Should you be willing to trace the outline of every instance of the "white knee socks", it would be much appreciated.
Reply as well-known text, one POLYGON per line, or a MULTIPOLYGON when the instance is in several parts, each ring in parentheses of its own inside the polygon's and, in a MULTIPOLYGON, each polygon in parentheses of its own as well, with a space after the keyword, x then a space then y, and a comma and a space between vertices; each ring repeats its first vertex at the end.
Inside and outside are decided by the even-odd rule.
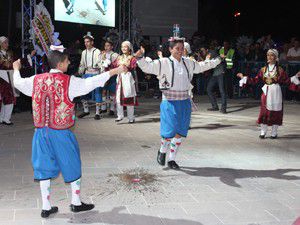
POLYGON ((170 149, 169 160, 167 161, 174 161, 179 147, 181 145, 182 139, 180 138, 176 138, 174 137, 171 141, 170 145, 170 149))
POLYGON ((45 210, 49 210, 51 209, 50 198, 50 179, 46 180, 44 180, 40 181, 40 186, 42 198, 42 209, 45 210))
POLYGON ((81 205, 80 194, 81 183, 81 179, 79 179, 71 183, 72 197, 72 199, 71 204, 76 205, 76 206, 81 205))

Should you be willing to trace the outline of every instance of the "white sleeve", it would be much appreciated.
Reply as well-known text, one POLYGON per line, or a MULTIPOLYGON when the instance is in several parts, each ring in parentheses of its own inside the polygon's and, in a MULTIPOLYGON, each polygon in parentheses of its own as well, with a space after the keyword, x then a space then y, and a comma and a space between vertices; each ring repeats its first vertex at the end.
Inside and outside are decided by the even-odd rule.
POLYGON ((137 61, 137 63, 141 70, 145 73, 156 75, 160 75, 161 67, 161 61, 159 60, 155 60, 150 62, 148 61, 143 57, 137 61))
POLYGON ((244 76, 239 82, 239 86, 242 87, 243 87, 243 85, 247 83, 247 76, 244 76))
POLYGON ((84 56, 84 52, 83 50, 81 57, 81 59, 78 71, 79 74, 83 74, 86 66, 85 65, 84 56))
POLYGON ((291 57, 291 50, 293 49, 289 49, 287 53, 287 57, 291 57))
POLYGON ((296 84, 294 85, 299 85, 300 83, 298 76, 299 75, 295 75, 290 78, 291 79, 291 83, 296 84))
POLYGON ((200 62, 194 61, 195 65, 193 73, 196 74, 204 72, 213 68, 214 68, 221 63, 221 62, 220 58, 216 58, 216 59, 202 61, 200 62))
POLYGON ((24 94, 28 96, 32 96, 33 88, 33 83, 35 75, 27 78, 22 78, 20 75, 20 74, 19 70, 14 70, 13 79, 15 89, 16 88, 24 94))
POLYGON ((69 93, 69 97, 72 102, 74 98, 80 96, 85 95, 92 91, 93 90, 98 87, 103 87, 108 80, 110 79, 110 75, 109 72, 107 72, 91 77, 85 79, 76 77, 75 76, 71 76, 70 80, 69 93))

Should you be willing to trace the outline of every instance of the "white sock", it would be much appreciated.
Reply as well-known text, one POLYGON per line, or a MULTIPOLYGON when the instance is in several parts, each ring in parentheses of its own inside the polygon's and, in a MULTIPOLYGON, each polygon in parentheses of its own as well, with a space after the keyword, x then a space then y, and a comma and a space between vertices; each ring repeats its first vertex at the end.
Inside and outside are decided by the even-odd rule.
POLYGON ((273 137, 277 136, 278 127, 280 126, 276 125, 273 125, 272 128, 271 136, 273 137))
POLYGON ((173 161, 175 160, 178 149, 181 144, 182 140, 181 138, 176 138, 174 137, 171 141, 170 145, 170 149, 169 160, 167 161, 173 161))
POLYGON ((81 205, 80 194, 81 183, 81 179, 79 177, 79 179, 71 183, 72 197, 71 205, 72 204, 74 205, 77 206, 81 205))
POLYGON ((5 112, 4 109, 4 104, 2 103, 1 107, 0 118, 0 122, 2 122, 4 118, 5 113, 3 112, 5 112))
POLYGON ((115 111, 114 101, 114 97, 112 96, 110 96, 110 109, 111 111, 115 111))
POLYGON ((127 106, 127 116, 129 120, 129 121, 133 121, 135 119, 134 116, 134 106, 127 106))
POLYGON ((4 116, 3 121, 8 122, 6 123, 10 123, 12 113, 14 105, 15 104, 7 104, 9 105, 4 105, 4 116))
POLYGON ((118 118, 116 119, 123 119, 124 117, 124 111, 123 106, 119 103, 117 103, 117 116, 118 118))
POLYGON ((104 97, 106 96, 102 97, 102 102, 103 100, 102 104, 103 103, 101 106, 101 110, 105 111, 106 109, 106 97, 104 97))
POLYGON ((88 102, 86 101, 82 101, 83 107, 85 113, 89 113, 89 111, 88 102))
POLYGON ((163 153, 167 153, 168 149, 169 149, 170 143, 171 140, 168 138, 163 138, 161 139, 161 143, 160 152, 163 153))
POLYGON ((96 104, 96 114, 99 115, 100 113, 100 107, 102 107, 98 104, 96 104))
POLYGON ((268 125, 266 124, 261 124, 261 135, 266 135, 267 133, 268 125))
POLYGON ((44 180, 40 181, 40 186, 42 198, 42 209, 45 210, 49 210, 51 209, 50 198, 50 179, 46 180, 44 180))

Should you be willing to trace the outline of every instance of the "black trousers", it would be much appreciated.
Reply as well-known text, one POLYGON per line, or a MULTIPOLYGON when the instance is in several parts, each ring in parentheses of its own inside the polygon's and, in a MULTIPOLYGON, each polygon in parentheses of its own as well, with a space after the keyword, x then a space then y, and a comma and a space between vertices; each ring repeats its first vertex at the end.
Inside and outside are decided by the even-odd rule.
POLYGON ((207 91, 209 98, 211 105, 212 103, 212 108, 213 108, 217 109, 218 107, 217 100, 215 95, 213 91, 215 86, 218 84, 219 89, 221 97, 221 101, 222 105, 221 107, 222 109, 226 109, 227 105, 226 95, 224 87, 224 75, 221 75, 217 76, 213 76, 209 79, 207 87, 207 91))

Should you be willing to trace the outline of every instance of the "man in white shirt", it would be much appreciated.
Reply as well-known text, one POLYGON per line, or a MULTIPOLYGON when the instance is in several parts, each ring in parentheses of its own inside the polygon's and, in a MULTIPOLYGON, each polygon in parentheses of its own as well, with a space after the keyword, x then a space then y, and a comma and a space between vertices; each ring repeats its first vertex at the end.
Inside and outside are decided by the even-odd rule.
MULTIPOLYGON (((94 76, 100 72, 99 61, 100 63, 100 57, 101 51, 98 49, 94 47, 94 38, 89 31, 84 37, 84 43, 86 48, 82 53, 80 64, 79 68, 78 73, 82 75, 83 78, 86 78, 94 76)), ((82 118, 90 114, 89 109, 88 101, 89 99, 90 98, 96 102, 96 111, 94 119, 96 120, 100 120, 100 114, 102 99, 102 88, 99 87, 94 90, 87 96, 82 97, 82 101, 84 112, 78 116, 78 118, 82 118)))
POLYGON ((21 67, 20 59, 13 64, 14 72, 14 81, 15 87, 25 94, 32 97, 33 118, 35 129, 32 145, 32 165, 34 172, 34 179, 39 181, 42 199, 42 206, 41 217, 46 218, 53 214, 58 212, 58 207, 50 205, 50 187, 51 179, 56 178, 61 173, 66 183, 70 183, 72 200, 70 206, 70 210, 75 213, 93 209, 94 205, 81 202, 80 195, 82 173, 79 146, 75 136, 70 129, 75 123, 75 104, 72 102, 75 97, 83 95, 100 86, 103 87, 107 80, 112 76, 122 72, 127 72, 126 68, 122 66, 105 73, 84 79, 64 74, 67 70, 70 62, 66 53, 65 55, 63 46, 51 46, 48 58, 48 62, 51 69, 49 73, 35 75, 28 78, 21 78, 19 71, 21 67))
POLYGON ((294 43, 294 47, 290 48, 288 51, 287 56, 287 60, 291 62, 300 62, 300 45, 299 40, 295 40, 294 43))
POLYGON ((198 74, 215 67, 222 61, 218 58, 213 60, 206 60, 202 62, 197 62, 188 58, 183 57, 184 47, 184 38, 173 37, 169 39, 169 50, 172 55, 168 58, 162 58, 149 62, 143 57, 144 51, 143 46, 135 55, 138 60, 138 65, 143 72, 156 75, 159 80, 159 86, 162 92, 162 100, 160 108, 160 114, 161 124, 160 128, 161 142, 161 146, 157 156, 157 162, 161 165, 165 165, 166 154, 170 148, 170 151, 168 162, 168 167, 172 169, 179 169, 178 165, 175 161, 176 154, 182 141, 181 138, 187 136, 190 123, 191 113, 191 93, 192 87, 191 83, 194 73, 198 74))

